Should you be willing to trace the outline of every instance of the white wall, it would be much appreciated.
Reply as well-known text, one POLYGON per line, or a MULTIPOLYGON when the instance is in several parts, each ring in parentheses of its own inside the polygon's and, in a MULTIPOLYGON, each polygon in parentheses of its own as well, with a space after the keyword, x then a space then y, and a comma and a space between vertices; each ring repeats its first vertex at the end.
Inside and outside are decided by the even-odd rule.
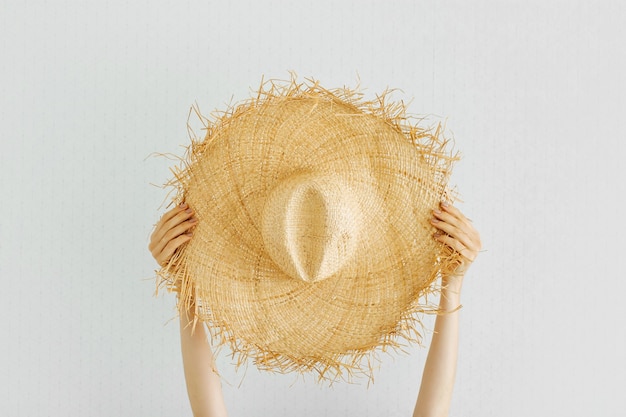
MULTIPOLYGON (((356 86, 357 72, 369 96, 390 86, 404 90, 395 97, 413 101, 409 111, 443 118, 463 157, 452 177, 466 203, 459 205, 481 231, 485 249, 469 273, 464 286, 460 356, 451 416, 615 416, 625 409, 624 305, 624 186, 619 175, 625 159, 626 59, 623 48, 626 7, 622 1, 134 1, 0 1, 0 257, 2 342, 0 346, 0 416, 158 416, 191 415, 184 386, 176 319, 172 294, 153 298, 153 261, 146 247, 152 226, 163 211, 164 191, 149 184, 166 182, 172 162, 162 158, 147 158, 153 151, 181 154, 188 141, 186 124, 189 107, 196 101, 204 113, 245 98, 265 78, 287 78, 289 70, 319 79, 325 87, 356 86)), ((225 398, 232 416, 410 416, 427 350, 413 346, 410 355, 384 356, 374 384, 318 386, 308 379, 257 372, 253 366, 236 374, 226 353, 219 356, 219 366, 226 379, 225 398)))

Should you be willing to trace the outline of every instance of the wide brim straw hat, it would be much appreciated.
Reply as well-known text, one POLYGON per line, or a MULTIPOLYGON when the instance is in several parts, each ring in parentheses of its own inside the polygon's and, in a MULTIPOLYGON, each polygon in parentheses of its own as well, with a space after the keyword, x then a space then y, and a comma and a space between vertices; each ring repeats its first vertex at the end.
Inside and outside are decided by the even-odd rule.
POLYGON ((456 254, 433 239, 432 212, 443 201, 453 202, 455 197, 447 185, 453 162, 459 158, 449 151, 441 123, 433 127, 420 126, 421 119, 407 117, 404 102, 387 102, 389 90, 368 102, 357 88, 323 89, 315 79, 299 83, 294 75, 289 81, 264 81, 252 98, 213 115, 213 120, 201 116, 207 132, 202 140, 193 137, 180 166, 173 169, 175 176, 168 184, 177 190, 173 203, 187 202, 198 220, 192 239, 178 250, 166 266, 159 270, 157 288, 164 285, 179 293, 178 309, 181 315, 191 310, 194 325, 204 321, 216 346, 229 346, 238 366, 250 360, 260 369, 284 372, 314 373, 321 379, 350 379, 358 373, 373 377, 373 361, 381 351, 421 342, 423 329, 418 313, 437 312, 437 307, 426 299, 440 289, 435 285, 441 272, 459 260, 456 254))

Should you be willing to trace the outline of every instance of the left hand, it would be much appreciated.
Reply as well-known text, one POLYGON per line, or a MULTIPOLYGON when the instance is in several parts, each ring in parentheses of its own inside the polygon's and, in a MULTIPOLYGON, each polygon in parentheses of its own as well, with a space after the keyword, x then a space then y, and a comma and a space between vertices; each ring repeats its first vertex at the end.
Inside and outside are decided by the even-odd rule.
POLYGON ((433 218, 430 223, 439 230, 433 235, 435 239, 445 244, 451 249, 459 253, 460 259, 452 271, 443 271, 445 280, 450 277, 457 277, 461 280, 481 249, 481 243, 479 234, 470 220, 465 217, 458 209, 451 205, 445 203, 441 203, 438 209, 433 210, 433 218))
POLYGON ((196 225, 197 221, 192 210, 185 202, 165 213, 157 224, 151 236, 149 249, 154 258, 161 267, 164 267, 178 248, 191 239, 192 235, 191 229, 196 225))

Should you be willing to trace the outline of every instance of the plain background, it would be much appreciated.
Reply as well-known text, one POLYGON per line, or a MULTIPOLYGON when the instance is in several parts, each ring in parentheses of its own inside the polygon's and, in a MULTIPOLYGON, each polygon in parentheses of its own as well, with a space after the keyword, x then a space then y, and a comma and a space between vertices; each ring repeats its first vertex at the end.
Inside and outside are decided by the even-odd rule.
MULTIPOLYGON (((485 249, 469 272, 464 285, 459 365, 451 416, 614 416, 626 409, 624 266, 624 185, 620 178, 626 156, 626 56, 623 43, 626 7, 623 1, 94 1, 1 1, 0 6, 0 273, 1 279, 0 414, 4 416, 191 416, 184 383, 173 294, 153 296, 155 263, 146 248, 152 227, 164 211, 165 190, 156 187, 169 179, 174 160, 149 156, 152 152, 182 154, 189 141, 186 124, 190 107, 197 102, 203 114, 247 98, 264 78, 315 77, 327 88, 360 84, 369 98, 389 87, 401 89, 393 96, 411 103, 408 111, 446 122, 447 132, 463 156, 452 177, 465 203, 458 204, 480 231, 485 249)), ((312 379, 260 373, 252 366, 235 373, 226 351, 218 357, 231 416, 410 416, 427 350, 412 345, 409 355, 383 355, 374 384, 317 386, 312 379)))

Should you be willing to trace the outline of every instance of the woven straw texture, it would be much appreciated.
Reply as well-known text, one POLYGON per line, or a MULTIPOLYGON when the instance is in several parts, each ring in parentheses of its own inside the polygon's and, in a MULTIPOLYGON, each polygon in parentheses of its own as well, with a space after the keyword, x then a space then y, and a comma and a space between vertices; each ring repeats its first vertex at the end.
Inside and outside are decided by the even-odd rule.
POLYGON ((373 378, 373 362, 379 351, 402 347, 402 341, 420 343, 422 326, 416 312, 438 312, 425 296, 438 290, 434 285, 440 271, 454 262, 456 257, 431 237, 435 230, 428 222, 439 202, 455 200, 447 185, 452 165, 458 157, 448 152, 441 125, 428 129, 409 122, 403 103, 385 103, 387 92, 368 102, 358 90, 322 88, 314 79, 300 84, 293 78, 289 81, 263 81, 255 97, 205 121, 206 137, 193 141, 169 185, 177 189, 175 203, 186 201, 199 219, 193 236, 158 273, 157 288, 164 285, 179 292, 180 313, 193 306, 195 322, 205 322, 218 346, 229 345, 239 366, 250 359, 261 369, 283 372, 314 372, 321 379, 350 379, 358 373, 373 378))

